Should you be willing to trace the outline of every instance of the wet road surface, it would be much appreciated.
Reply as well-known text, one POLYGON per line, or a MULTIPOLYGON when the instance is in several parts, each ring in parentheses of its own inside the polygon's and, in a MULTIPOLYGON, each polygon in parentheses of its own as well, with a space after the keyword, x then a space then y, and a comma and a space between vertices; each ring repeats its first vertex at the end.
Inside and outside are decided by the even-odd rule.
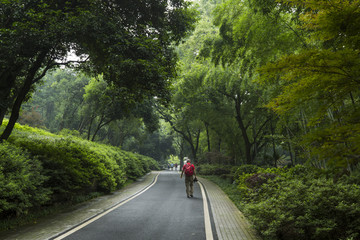
POLYGON ((53 239, 80 240, 97 240, 104 239, 108 240, 123 239, 133 240, 144 239, 155 239, 159 240, 164 239, 193 239, 199 240, 206 239, 205 231, 203 201, 200 189, 199 184, 194 184, 194 198, 186 198, 184 179, 180 179, 179 173, 175 171, 165 171, 159 175, 155 184, 150 188, 135 198, 119 206, 105 215, 81 228, 74 232, 68 232, 69 236, 60 235, 53 239))

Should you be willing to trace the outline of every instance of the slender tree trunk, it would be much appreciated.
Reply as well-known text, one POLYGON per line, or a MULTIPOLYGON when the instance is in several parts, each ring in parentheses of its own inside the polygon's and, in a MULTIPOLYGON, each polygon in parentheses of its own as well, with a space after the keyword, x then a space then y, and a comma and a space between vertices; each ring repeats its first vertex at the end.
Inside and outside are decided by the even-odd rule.
POLYGON ((85 121, 86 123, 86 118, 84 117, 82 117, 78 127, 78 130, 80 134, 82 133, 84 128, 86 124, 85 121))
POLYGON ((288 145, 290 156, 291 162, 293 166, 295 165, 295 161, 294 160, 292 146, 290 140, 290 133, 288 128, 286 125, 286 129, 288 138, 288 145))
POLYGON ((244 126, 243 120, 241 114, 241 103, 238 97, 234 99, 235 101, 236 115, 236 119, 238 123, 238 125, 242 133, 242 135, 245 145, 246 164, 250 164, 252 163, 251 150, 252 145, 251 145, 246 129, 245 124, 244 126))
POLYGON ((255 115, 254 117, 254 121, 253 125, 254 124, 252 128, 253 132, 253 139, 252 148, 253 150, 252 159, 255 159, 256 155, 257 157, 258 150, 257 133, 256 134, 257 120, 255 115))
POLYGON ((58 130, 60 131, 64 128, 65 122, 65 118, 66 120, 69 111, 67 106, 66 106, 60 122, 59 125, 59 126, 58 130))
POLYGON ((4 117, 5 117, 7 110, 11 103, 13 99, 10 99, 11 90, 14 86, 15 84, 16 76, 12 73, 12 69, 7 69, 0 74, 0 126, 2 125, 4 117))
POLYGON ((106 121, 108 122, 103 122, 104 118, 105 117, 102 117, 95 131, 91 140, 92 141, 94 141, 97 134, 100 129, 111 122, 113 120, 106 121))
POLYGON ((301 110, 300 115, 301 113, 301 124, 303 128, 305 134, 307 134, 307 120, 304 112, 301 110))
POLYGON ((184 140, 182 137, 180 140, 179 147, 180 149, 179 154, 180 162, 179 167, 180 165, 180 170, 182 170, 184 163, 183 158, 184 160, 185 155, 184 157, 184 140))
POLYGON ((91 129, 93 120, 94 120, 94 117, 91 117, 88 129, 88 135, 87 133, 88 137, 87 135, 87 140, 90 140, 91 129))
POLYGON ((350 97, 353 105, 355 105, 355 102, 352 92, 350 92, 350 97))
POLYGON ((196 138, 195 143, 193 141, 191 136, 191 132, 189 130, 188 128, 187 133, 188 131, 188 137, 189 135, 188 139, 190 140, 184 139, 187 140, 191 148, 193 159, 193 163, 197 163, 197 154, 199 142, 200 134, 200 129, 197 130, 195 138, 196 138))
POLYGON ((0 137, 0 141, 7 140, 9 137, 19 116, 20 109, 22 104, 31 88, 32 85, 36 74, 39 69, 40 69, 43 62, 46 56, 47 52, 48 51, 44 51, 39 54, 39 55, 34 63, 30 69, 22 87, 17 95, 16 99, 12 107, 11 111, 11 115, 8 123, 4 131, 0 137))
POLYGON ((209 125, 206 121, 204 124, 205 124, 206 133, 207 137, 207 140, 208 152, 211 152, 210 138, 209 133, 209 125))
MULTIPOLYGON (((276 146, 274 138, 272 138, 272 145, 273 155, 274 163, 274 167, 277 167, 277 157, 276 150, 276 146)), ((272 136, 274 136, 275 133, 274 128, 272 124, 272 123, 271 121, 270 126, 272 136)))
POLYGON ((219 136, 218 145, 218 152, 221 152, 221 144, 222 140, 219 136))
POLYGON ((98 123, 94 133, 91 139, 91 141, 95 141, 94 140, 97 133, 101 127, 102 121, 103 123, 104 116, 102 115, 99 121, 99 123, 98 123))
POLYGON ((193 159, 195 163, 197 160, 197 153, 199 142, 200 134, 200 130, 199 128, 196 134, 196 142, 194 147, 194 144, 191 132, 187 127, 187 129, 183 131, 178 129, 172 120, 172 118, 168 115, 163 112, 159 109, 157 109, 163 119, 168 122, 175 132, 179 133, 183 138, 184 140, 188 142, 191 148, 193 159))

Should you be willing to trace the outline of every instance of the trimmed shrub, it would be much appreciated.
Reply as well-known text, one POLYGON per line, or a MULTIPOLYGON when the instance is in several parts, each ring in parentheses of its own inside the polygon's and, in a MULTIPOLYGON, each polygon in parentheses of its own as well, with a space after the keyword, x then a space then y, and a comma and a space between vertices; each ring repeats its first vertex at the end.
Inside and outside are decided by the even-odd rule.
POLYGON ((324 171, 304 166, 296 166, 292 168, 274 168, 266 169, 258 168, 258 173, 245 173, 239 177, 238 184, 239 191, 242 195, 241 201, 246 203, 243 209, 258 231, 265 239, 292 239, 296 240, 329 239, 360 239, 360 197, 360 189, 359 185, 346 183, 348 177, 344 176, 339 182, 334 182, 333 178, 329 178, 329 171, 324 171))
POLYGON ((17 146, 27 150, 31 156, 36 156, 42 163, 44 169, 43 172, 49 178, 42 184, 47 188, 51 189, 52 193, 52 202, 67 201, 71 201, 79 195, 86 195, 92 192, 99 192, 108 193, 122 187, 127 179, 133 180, 143 175, 150 170, 150 164, 158 168, 156 161, 150 158, 124 151, 119 148, 103 144, 100 144, 88 141, 72 136, 61 136, 49 133, 43 130, 22 126, 17 124, 16 129, 9 140, 17 146))
POLYGON ((360 225, 360 186, 354 185, 336 184, 331 180, 323 178, 324 179, 312 179, 305 183, 301 180, 297 179, 289 179, 271 184, 265 184, 261 187, 263 192, 267 192, 261 200, 246 205, 245 210, 257 230, 267 239, 297 239, 301 240, 314 239, 320 240, 345 239, 359 239, 360 225))
POLYGON ((50 191, 42 186, 43 182, 47 179, 42 173, 41 163, 35 158, 30 158, 29 154, 21 149, 5 142, 0 145, 0 197, 1 195, 0 204, 0 216, 8 216, 14 215, 18 216, 22 214, 27 213, 29 209, 40 206, 42 204, 46 203, 49 199, 50 191))
POLYGON ((37 156, 43 164, 45 174, 50 178, 45 182, 45 186, 50 188, 54 193, 54 201, 65 200, 71 200, 75 195, 84 194, 95 191, 109 192, 115 189, 117 184, 113 174, 123 175, 115 162, 100 151, 100 147, 97 152, 90 144, 83 143, 79 141, 75 141, 71 138, 49 137, 45 137, 37 135, 32 135, 31 137, 25 138, 16 138, 14 143, 24 149, 26 149, 33 155, 37 156))
POLYGON ((134 154, 144 163, 145 170, 146 172, 150 172, 152 170, 159 171, 160 169, 159 163, 154 159, 150 157, 138 154, 134 154))

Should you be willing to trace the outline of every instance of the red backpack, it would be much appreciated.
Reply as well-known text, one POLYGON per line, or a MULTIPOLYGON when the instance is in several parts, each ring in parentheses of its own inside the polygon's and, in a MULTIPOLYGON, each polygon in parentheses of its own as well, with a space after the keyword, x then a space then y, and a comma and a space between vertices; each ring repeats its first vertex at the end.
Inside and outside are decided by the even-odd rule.
POLYGON ((192 176, 194 173, 194 168, 192 164, 186 164, 185 167, 185 174, 188 176, 192 176))

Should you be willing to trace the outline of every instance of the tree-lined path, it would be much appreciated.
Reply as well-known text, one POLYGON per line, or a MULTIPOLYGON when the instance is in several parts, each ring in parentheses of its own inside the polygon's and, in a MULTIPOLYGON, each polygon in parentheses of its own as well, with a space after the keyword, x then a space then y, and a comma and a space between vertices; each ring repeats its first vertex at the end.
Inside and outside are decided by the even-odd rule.
POLYGON ((255 232, 243 215, 234 204, 218 186, 210 181, 199 177, 201 184, 195 184, 194 198, 187 199, 185 192, 184 179, 180 179, 178 171, 168 171, 158 172, 154 171, 138 179, 133 183, 112 194, 97 198, 85 203, 76 205, 70 209, 54 215, 44 218, 33 224, 1 233, 0 240, 22 240, 97 239, 182 239, 255 240, 259 239, 255 232), (209 209, 205 213, 204 209, 209 209))
POLYGON ((219 239, 248 240, 257 238, 246 221, 247 217, 260 237, 269 240, 297 239, 306 240, 360 240, 360 0, 64 0, 7 0, 0 3, 0 240, 79 239, 210 239, 209 232, 219 239), (176 163, 181 166, 187 156, 193 161, 200 181, 194 198, 187 199, 183 180, 176 171, 161 171, 176 163), (213 217, 213 224, 205 219, 213 217))

